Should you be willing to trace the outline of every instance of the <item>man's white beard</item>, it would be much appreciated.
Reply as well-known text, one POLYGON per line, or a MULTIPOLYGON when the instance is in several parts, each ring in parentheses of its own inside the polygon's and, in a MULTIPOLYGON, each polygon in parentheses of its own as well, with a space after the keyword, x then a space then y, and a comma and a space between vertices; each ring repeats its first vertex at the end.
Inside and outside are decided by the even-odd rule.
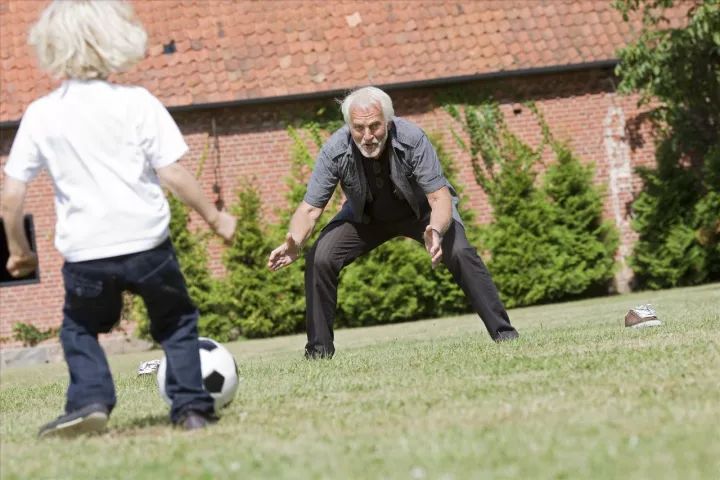
POLYGON ((373 145, 371 150, 369 150, 364 146, 353 139, 361 154, 367 158, 376 159, 382 154, 385 145, 388 137, 387 131, 385 135, 376 145, 373 145))

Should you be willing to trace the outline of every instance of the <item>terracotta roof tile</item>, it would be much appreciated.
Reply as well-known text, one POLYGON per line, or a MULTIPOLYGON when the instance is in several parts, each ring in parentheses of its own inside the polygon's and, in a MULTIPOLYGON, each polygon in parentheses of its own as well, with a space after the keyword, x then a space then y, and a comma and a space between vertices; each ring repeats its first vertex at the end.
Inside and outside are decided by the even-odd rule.
MULTIPOLYGON (((632 37, 631 29, 610 6, 610 1, 584 0, 565 1, 489 0, 377 0, 371 9, 361 0, 278 0, 271 3, 248 0, 205 0, 201 1, 157 0, 133 2, 137 13, 149 33, 148 57, 130 71, 115 77, 117 81, 140 84, 151 90, 169 107, 351 88, 364 83, 388 84, 441 77, 451 77, 613 59, 616 50, 632 37), (174 40, 176 53, 164 54, 163 46, 174 40)), ((57 83, 37 69, 31 49, 26 45, 28 30, 48 1, 2 0, 0 10, 0 121, 17 121, 30 101, 52 89, 57 83)), ((678 11, 673 18, 682 18, 678 11)))

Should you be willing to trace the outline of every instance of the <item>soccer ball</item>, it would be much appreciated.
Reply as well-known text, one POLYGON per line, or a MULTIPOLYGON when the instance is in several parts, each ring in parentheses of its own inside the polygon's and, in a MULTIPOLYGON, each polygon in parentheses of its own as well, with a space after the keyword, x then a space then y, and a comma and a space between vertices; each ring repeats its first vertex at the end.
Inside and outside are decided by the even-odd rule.
MULTIPOLYGON (((199 337, 199 349, 204 389, 215 399, 215 409, 218 410, 231 402, 234 397, 238 387, 239 381, 237 367, 234 357, 228 350, 219 343, 209 338, 199 337)), ((166 358, 164 355, 157 370, 157 380, 160 394, 170 406, 172 402, 166 392, 166 358)))

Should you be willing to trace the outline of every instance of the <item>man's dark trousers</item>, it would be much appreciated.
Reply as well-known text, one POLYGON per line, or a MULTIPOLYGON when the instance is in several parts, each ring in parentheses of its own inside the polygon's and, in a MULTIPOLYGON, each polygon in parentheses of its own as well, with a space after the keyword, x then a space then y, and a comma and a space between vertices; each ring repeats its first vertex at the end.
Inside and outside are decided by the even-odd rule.
MULTIPOLYGON (((424 245, 423 234, 429 221, 429 215, 420 220, 414 219, 401 222, 373 223, 334 222, 325 227, 318 240, 306 255, 305 287, 306 299, 307 356, 316 357, 332 356, 334 352, 333 324, 337 302, 337 291, 340 271, 360 256, 393 238, 401 236, 409 237, 424 245)), ((478 313, 492 338, 498 340, 507 335, 516 336, 516 332, 510 323, 508 315, 487 269, 475 249, 469 243, 462 225, 453 220, 442 241, 443 261, 469 300, 474 311, 478 313)))
POLYGON ((186 409, 208 414, 214 413, 213 398, 203 389, 197 335, 198 311, 190 298, 171 242, 167 239, 163 244, 148 251, 108 258, 81 262, 65 263, 62 270, 65 287, 64 317, 60 337, 70 374, 70 382, 67 393, 66 412, 70 413, 93 403, 100 403, 112 410, 116 402, 114 384, 104 351, 98 342, 98 333, 108 333, 119 319, 122 307, 122 291, 128 290, 143 297, 150 319, 150 334, 164 349, 167 361, 167 377, 166 392, 172 400, 171 421, 177 422, 186 409))

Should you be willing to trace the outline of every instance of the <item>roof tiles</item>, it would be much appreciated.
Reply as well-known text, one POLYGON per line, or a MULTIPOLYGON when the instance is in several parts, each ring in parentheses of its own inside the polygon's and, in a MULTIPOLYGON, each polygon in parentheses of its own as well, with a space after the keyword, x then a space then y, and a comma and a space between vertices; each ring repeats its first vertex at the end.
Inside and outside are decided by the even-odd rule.
MULTIPOLYGON (((387 84, 614 59, 614 52, 632 37, 631 27, 610 6, 610 1, 584 0, 565 1, 425 0, 380 0, 370 3, 354 0, 198 1, 154 0, 134 3, 135 11, 149 33, 148 58, 114 80, 143 85, 169 106, 222 102, 344 89, 370 83, 387 84), (176 52, 165 55, 163 47, 174 40, 176 52)), ((33 53, 26 43, 28 30, 47 2, 4 0, 0 7, 0 123, 19 119, 29 102, 52 89, 57 82, 36 67, 33 53)))

